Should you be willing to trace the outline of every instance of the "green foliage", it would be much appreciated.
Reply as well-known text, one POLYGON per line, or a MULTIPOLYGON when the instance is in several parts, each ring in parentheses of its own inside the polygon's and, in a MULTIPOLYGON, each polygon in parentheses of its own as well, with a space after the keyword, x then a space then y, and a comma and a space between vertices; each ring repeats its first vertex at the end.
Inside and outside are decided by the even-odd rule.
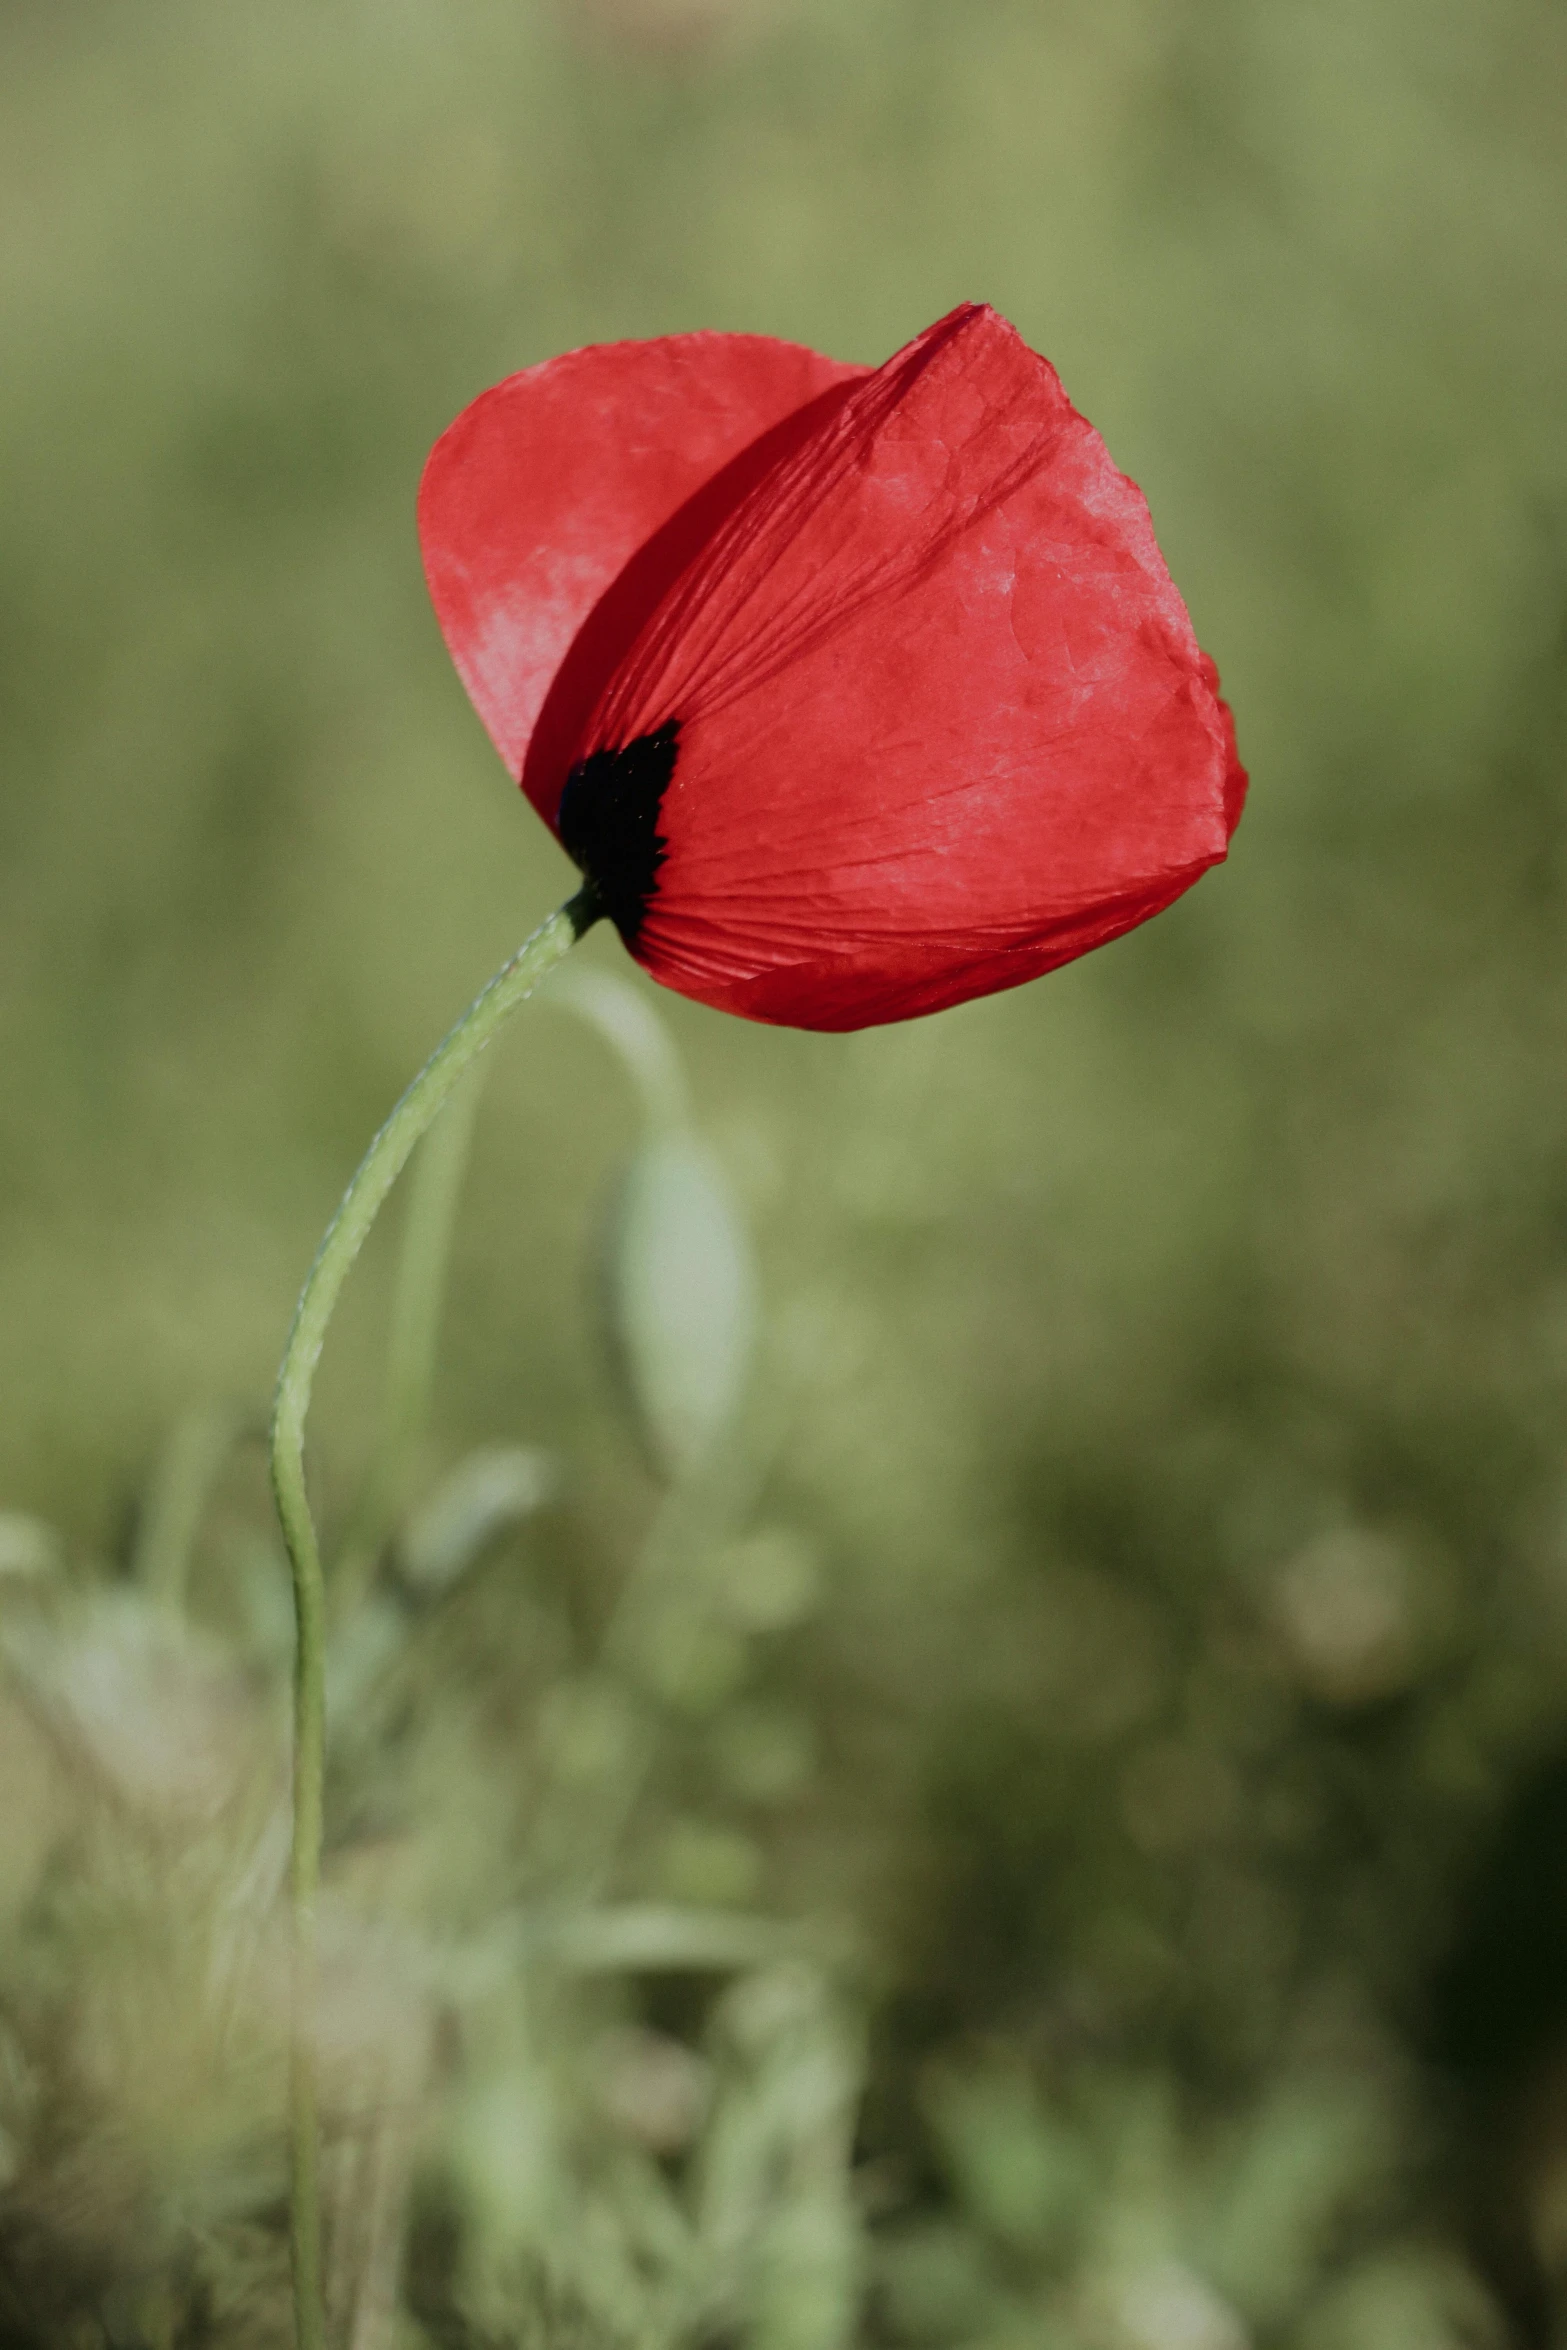
MULTIPOLYGON (((331 1803, 313 2040, 324 2125, 328 2325, 343 2340, 476 2338, 651 2345, 735 2338, 768 2350, 833 2350, 855 2331, 863 2244, 849 2173, 864 2064, 853 1996, 821 1936, 744 1909, 758 1870, 745 1819, 791 1789, 787 1718, 732 1704, 712 1728, 716 1783, 696 1807, 678 1795, 699 1723, 749 1676, 753 1644, 800 1614, 804 1586, 778 1576, 787 1536, 753 1534, 763 1605, 721 1606, 715 1568, 728 1523, 713 1458, 735 1413, 723 1398, 603 1626, 581 1627, 541 1589, 532 1536, 558 1482, 545 1455, 513 1446, 475 1452, 366 1552, 362 1508, 333 1566, 327 1683, 331 1803), (526 1623, 529 1668, 478 1669, 501 1607, 511 1643, 526 1623), (667 1980, 681 1985, 682 2029, 657 2028, 645 2013, 667 1980)), ((288 2021, 289 1627, 278 1618, 287 1560, 248 1518, 205 1560, 201 1540, 248 1427, 238 1414, 205 1413, 178 1427, 155 1477, 123 1582, 89 1566, 68 1574, 34 1521, 8 1519, 0 1733, 17 1807, 2 1870, 8 1925, 0 1971, 0 2140, 12 2331, 50 2342, 96 2326, 131 2342, 284 2336, 290 2323, 281 2124, 288 2021)), ((667 1231, 654 1215, 624 1228, 610 1271, 612 1319, 635 1301, 658 1398, 658 1350, 728 1340, 728 1291, 694 1267, 700 1315, 678 1294, 659 1322, 667 1231)), ((454 1203, 471 1120, 429 1137, 406 1218, 397 1297, 429 1296, 442 1243, 427 1208, 430 1183, 454 1203)), ((429 1364, 405 1358, 387 1382, 386 1432, 412 1443, 429 1364)), ((709 1179, 725 1222, 717 1237, 734 1261, 745 1235, 709 1179)), ((641 1000, 621 1015, 658 1033, 641 1000)))

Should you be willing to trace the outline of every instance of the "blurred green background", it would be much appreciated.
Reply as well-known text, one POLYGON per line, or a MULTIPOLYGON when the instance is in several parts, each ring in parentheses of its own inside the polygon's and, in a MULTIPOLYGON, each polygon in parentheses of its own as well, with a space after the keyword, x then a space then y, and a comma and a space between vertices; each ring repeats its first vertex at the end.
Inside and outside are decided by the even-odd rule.
MULTIPOLYGON (((871 2055, 856 2155, 857 2320, 875 2338, 1172 2350, 1550 2342, 1567 2238, 1567 977, 1563 851, 1567 20, 1556 0, 964 0, 275 0, 243 12, 187 0, 9 0, 0 11, 0 725, 0 1503, 114 1567, 166 1430, 194 1406, 265 1399, 299 1278, 366 1136, 447 1022, 572 878, 492 756, 427 611, 411 507, 428 444, 482 386, 561 347, 704 326, 767 332, 874 363, 961 298, 990 300, 1044 353, 1148 496, 1167 556, 1234 706, 1253 797, 1229 863, 1156 924, 1044 983, 907 1028, 836 1040, 748 1027, 663 999, 711 1143, 757 1236, 779 1407, 747 1522, 811 1548, 820 1603, 710 1708, 703 1739, 766 1698, 815 1759, 656 1797, 643 1843, 698 1859, 648 1883, 852 1924, 871 2055)), ((537 1007, 507 1037, 480 1121, 423 1475, 481 1444, 541 1445, 562 1464, 552 1573, 607 1593, 656 1501, 605 1374, 590 1293, 595 1233, 636 1122, 626 1083, 586 1029, 537 1007)), ((316 1424, 323 1509, 342 1516, 372 1436, 393 1250, 378 1234, 331 1341, 316 1424)), ((483 1642, 445 1656, 447 1717, 495 1693, 537 1625, 490 1592, 483 1642)), ((226 1509, 260 1538, 265 1500, 240 1472, 226 1509)), ((683 2047, 696 2027, 668 2002, 647 2027, 683 2047)))

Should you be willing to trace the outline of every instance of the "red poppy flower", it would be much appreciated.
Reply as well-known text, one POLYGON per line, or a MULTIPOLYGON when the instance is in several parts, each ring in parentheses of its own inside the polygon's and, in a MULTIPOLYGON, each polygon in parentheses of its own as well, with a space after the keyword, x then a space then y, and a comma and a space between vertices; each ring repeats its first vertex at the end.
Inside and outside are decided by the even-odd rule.
POLYGON ((636 959, 671 988, 744 1016, 839 1030, 915 1015, 1026 980, 1121 933, 1166 906, 1225 852, 1245 795, 1229 714, 1157 547, 1145 504, 1041 358, 991 309, 964 305, 873 372, 766 338, 703 333, 581 350, 520 373, 474 401, 435 446, 420 489, 420 531, 434 605, 460 674, 505 763, 587 876, 636 959))

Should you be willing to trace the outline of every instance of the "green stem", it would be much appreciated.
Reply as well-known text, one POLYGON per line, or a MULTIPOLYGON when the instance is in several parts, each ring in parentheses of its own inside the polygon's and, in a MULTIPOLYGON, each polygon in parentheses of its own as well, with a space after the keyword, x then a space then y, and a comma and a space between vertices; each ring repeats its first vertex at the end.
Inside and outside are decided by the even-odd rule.
POLYGON ((326 1609, 321 1560, 304 1477, 304 1432, 316 1367, 342 1286, 400 1171, 463 1074, 509 1015, 599 916, 599 903, 587 887, 535 932, 484 989, 415 1077, 372 1142, 328 1227, 297 1304, 277 1381, 272 1427, 272 1483, 292 1571, 296 1626, 294 1683, 292 1905, 292 2018, 290 2064, 290 2213, 297 2350, 325 2350, 313 2023, 316 1969, 316 1907, 322 1839, 325 1744, 324 1658, 326 1609))
POLYGON ((457 1087, 445 1112, 420 1146, 410 1178, 389 1332, 381 1432, 346 1539, 330 1570, 330 1613, 336 1624, 350 1619, 373 1577, 378 1560, 405 1500, 412 1456, 424 1430, 457 1210, 484 1081, 482 1064, 457 1087))
POLYGON ((585 1784, 557 1768, 547 1772, 533 1835, 544 1875, 570 1904, 602 1901, 629 1825, 655 1763, 665 1699, 649 1682, 645 1660, 658 1655, 671 1635, 715 1620, 719 1606, 712 1561, 727 1529, 745 1518, 780 1441, 775 1402, 756 1384, 712 1456, 667 1489, 600 1638, 597 1665, 601 1683, 618 1691, 625 1708, 622 1737, 611 1767, 585 1784))
POLYGON ((179 1423, 158 1464, 138 1532, 132 1562, 132 1576, 159 1607, 174 1615, 182 1613, 193 1553, 207 1506, 231 1451, 244 1439, 261 1435, 258 1416, 229 1404, 191 1412, 179 1423))

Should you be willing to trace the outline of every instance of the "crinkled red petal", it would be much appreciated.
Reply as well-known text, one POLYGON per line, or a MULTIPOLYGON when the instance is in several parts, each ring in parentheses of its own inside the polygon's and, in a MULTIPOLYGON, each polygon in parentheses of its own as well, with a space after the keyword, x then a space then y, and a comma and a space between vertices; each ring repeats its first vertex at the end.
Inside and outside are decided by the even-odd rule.
POLYGON ((474 405, 436 448, 422 493, 421 526, 441 625, 487 726, 542 814, 553 820, 568 767, 678 721, 678 756, 658 814, 665 851, 633 948, 655 977, 686 994, 753 1018, 834 1029, 905 1017, 1025 980, 1120 933, 1166 905, 1224 853, 1245 794, 1229 713, 1158 550, 1144 501, 1067 398, 1054 371, 991 310, 964 305, 872 374, 750 338, 704 336, 580 353, 514 379, 474 405))
POLYGON ((681 749, 659 821, 668 851, 634 951, 664 984, 748 1016, 831 1029, 908 1016, 1030 978, 1148 918, 1224 855, 1244 791, 1228 712, 1157 547, 1144 500, 1067 398, 1055 373, 993 311, 965 306, 840 398, 810 436, 772 466, 681 575, 608 685, 581 748, 625 741, 678 717, 681 749))
POLYGON ((438 441, 426 465, 418 501, 419 531, 432 600, 455 665, 505 764, 550 823, 583 720, 649 614, 727 512, 790 441, 774 429, 866 371, 768 337, 704 333, 593 347, 559 356, 514 376, 474 400, 438 441))

